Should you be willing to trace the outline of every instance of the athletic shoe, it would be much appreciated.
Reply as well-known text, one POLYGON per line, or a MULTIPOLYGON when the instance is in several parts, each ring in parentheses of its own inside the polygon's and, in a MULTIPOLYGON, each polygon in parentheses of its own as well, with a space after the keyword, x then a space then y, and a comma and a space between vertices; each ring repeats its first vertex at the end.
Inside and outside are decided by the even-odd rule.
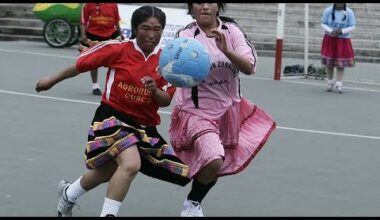
POLYGON ((328 92, 332 92, 334 87, 334 83, 328 83, 328 87, 326 91, 328 92))
POLYGON ((100 95, 98 96, 102 95, 102 93, 100 89, 98 88, 94 89, 92 91, 93 96, 94 95, 100 95))
POLYGON ((181 213, 181 217, 204 217, 202 210, 202 209, 199 202, 194 201, 190 200, 185 200, 183 209, 181 213))
POLYGON ((336 86, 335 88, 335 92, 340 93, 344 92, 343 91, 342 87, 340 86, 336 86))
POLYGON ((57 206, 57 217, 70 217, 72 216, 72 212, 73 206, 77 203, 73 202, 70 202, 67 197, 66 192, 67 188, 71 185, 71 183, 64 180, 61 180, 58 185, 59 199, 57 206))

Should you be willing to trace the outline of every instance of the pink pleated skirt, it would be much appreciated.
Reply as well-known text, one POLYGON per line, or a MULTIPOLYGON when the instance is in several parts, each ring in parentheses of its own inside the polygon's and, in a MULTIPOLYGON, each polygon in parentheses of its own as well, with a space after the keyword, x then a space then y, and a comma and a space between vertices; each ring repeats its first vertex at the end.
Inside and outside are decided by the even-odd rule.
POLYGON ((204 167, 213 160, 220 158, 224 159, 223 165, 218 174, 218 176, 232 175, 240 172, 246 168, 262 148, 276 127, 276 123, 266 111, 246 99, 242 99, 241 102, 237 103, 219 120, 214 121, 182 111, 177 107, 175 107, 170 118, 172 119, 169 131, 170 137, 170 141, 179 159, 190 167, 188 177, 192 178, 204 167))

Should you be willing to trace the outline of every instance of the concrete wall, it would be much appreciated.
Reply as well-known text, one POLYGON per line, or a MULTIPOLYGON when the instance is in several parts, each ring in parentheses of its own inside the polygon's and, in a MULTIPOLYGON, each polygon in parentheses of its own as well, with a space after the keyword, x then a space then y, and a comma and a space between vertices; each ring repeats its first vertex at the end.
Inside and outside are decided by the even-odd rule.
MULTIPOLYGON (((254 44, 260 56, 275 56, 277 17, 278 3, 227 3, 225 12, 220 15, 230 16, 235 19, 243 29, 254 44)), ((379 14, 380 8, 380 4, 372 3, 348 3, 347 6, 352 8, 356 16, 357 22, 356 28, 352 34, 352 41, 355 51, 357 61, 362 62, 369 62, 380 63, 380 18, 379 14)), ((42 32, 44 23, 36 18, 33 14, 32 10, 33 4, 0 4, 0 40, 24 40, 43 41, 42 32)), ((283 57, 298 58, 304 57, 304 3, 286 3, 283 53, 283 57)), ((324 8, 330 5, 329 3, 309 3, 309 59, 318 59, 323 33, 320 23, 320 19, 324 8)), ((159 7, 186 8, 186 3, 148 3, 159 7)), ((142 5, 145 3, 135 3, 134 4, 142 5)))

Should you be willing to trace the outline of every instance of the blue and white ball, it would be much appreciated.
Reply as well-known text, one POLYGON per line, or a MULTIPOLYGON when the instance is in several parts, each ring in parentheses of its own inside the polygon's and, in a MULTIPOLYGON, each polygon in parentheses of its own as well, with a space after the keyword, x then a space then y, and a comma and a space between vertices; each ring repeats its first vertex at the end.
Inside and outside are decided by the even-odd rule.
POLYGON ((168 41, 160 54, 159 63, 159 67, 163 76, 168 82, 177 87, 193 87, 197 85, 205 79, 210 69, 210 58, 208 53, 202 44, 198 41, 192 38, 178 38, 168 41))

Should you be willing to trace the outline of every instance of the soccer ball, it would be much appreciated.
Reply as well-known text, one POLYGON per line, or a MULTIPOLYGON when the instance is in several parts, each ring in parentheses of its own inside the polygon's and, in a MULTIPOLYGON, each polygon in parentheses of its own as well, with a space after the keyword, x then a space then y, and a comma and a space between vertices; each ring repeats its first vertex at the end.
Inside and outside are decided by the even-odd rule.
POLYGON ((177 87, 193 87, 199 84, 207 75, 209 71, 210 67, 210 59, 209 55, 206 50, 200 42, 192 38, 177 38, 168 42, 163 49, 160 55, 159 62, 159 67, 163 76, 168 82, 177 87))

